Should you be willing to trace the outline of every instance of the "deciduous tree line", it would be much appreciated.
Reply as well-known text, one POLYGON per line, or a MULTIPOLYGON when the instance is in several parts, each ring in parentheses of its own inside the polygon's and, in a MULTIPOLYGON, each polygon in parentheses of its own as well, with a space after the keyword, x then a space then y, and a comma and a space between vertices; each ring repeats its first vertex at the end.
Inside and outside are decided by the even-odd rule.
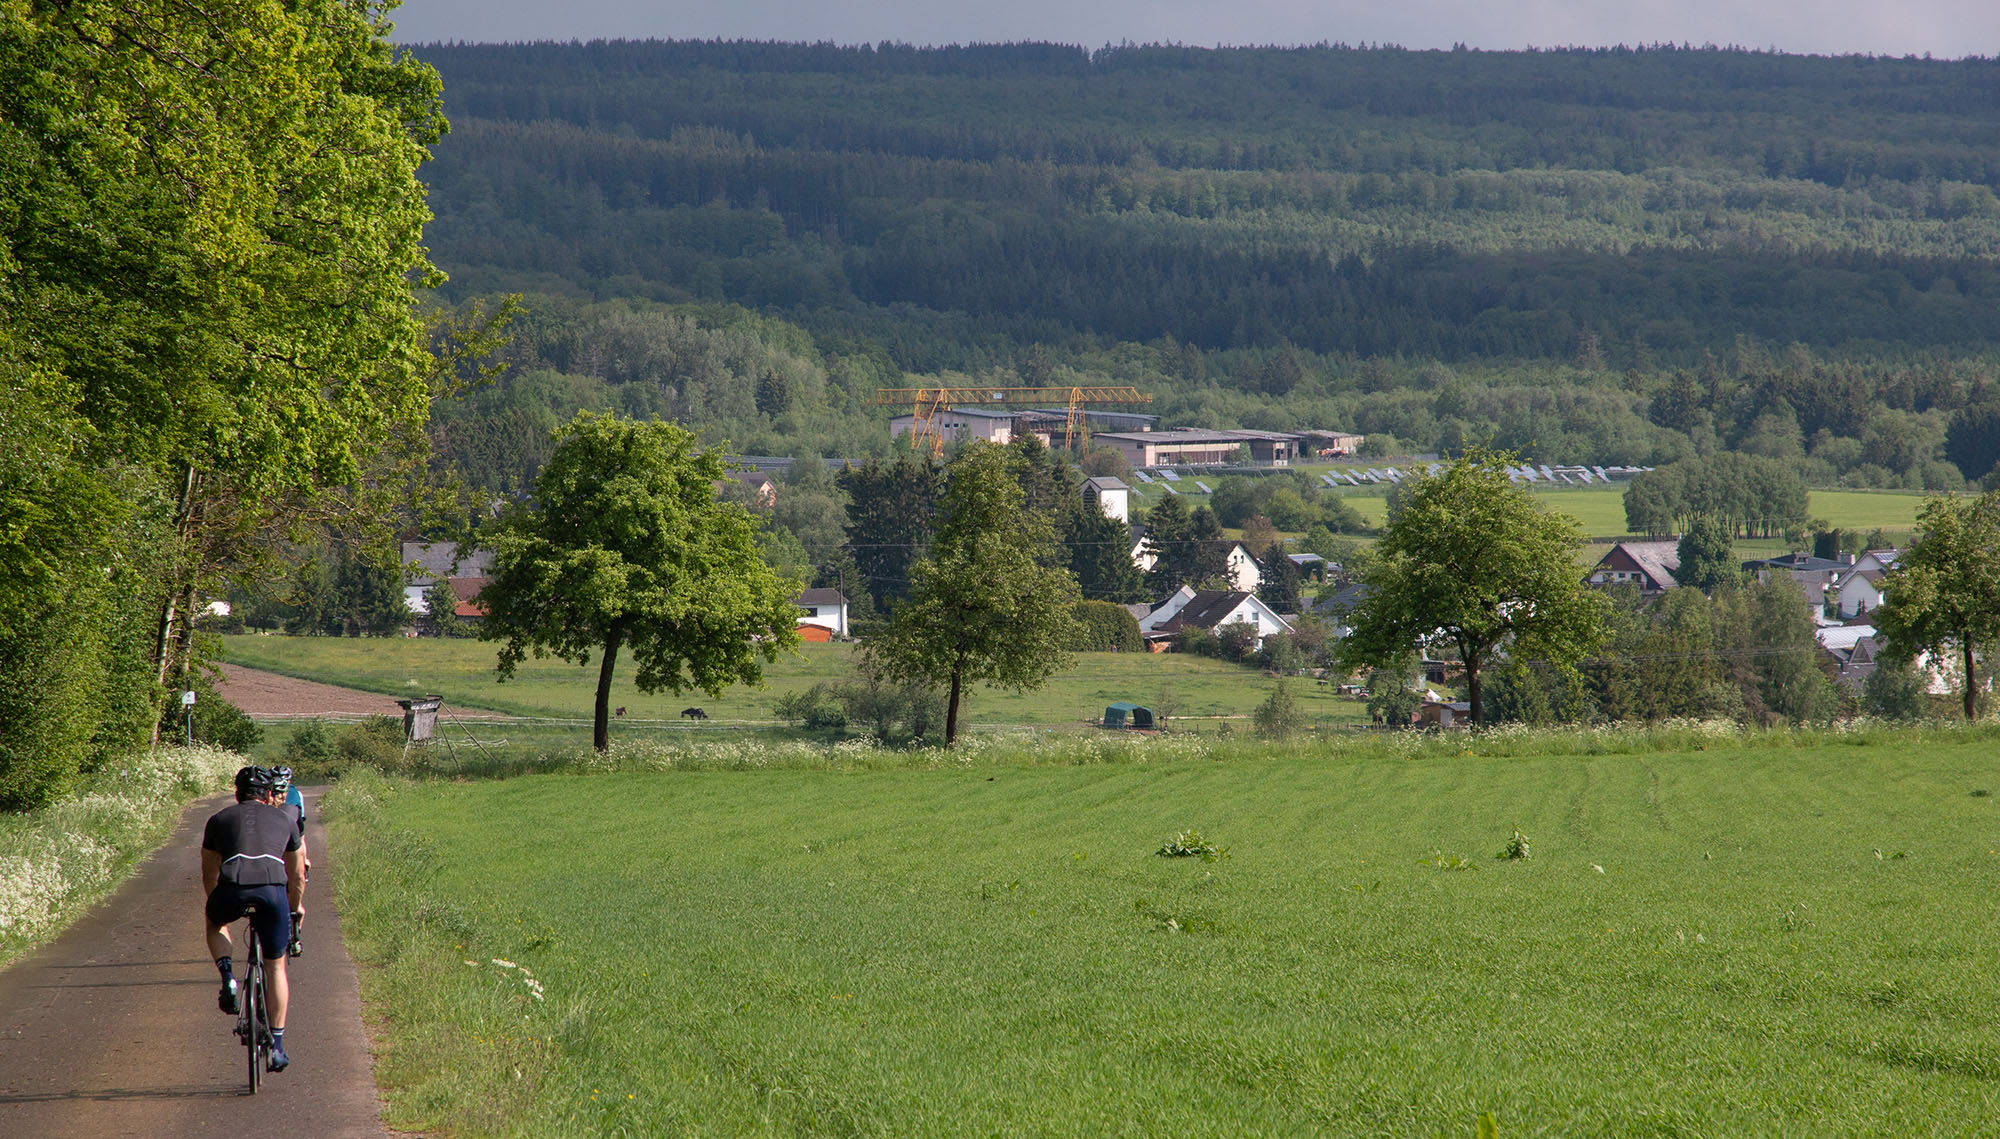
POLYGON ((386 44, 381 3, 308 0, 287 4, 81 0, 0 10, 0 703, 0 808, 28 807, 60 793, 81 769, 146 738, 170 692, 190 683, 197 657, 192 619, 225 574, 254 565, 275 537, 303 520, 366 511, 420 444, 435 363, 412 288, 438 279, 421 243, 428 212, 415 169, 445 128, 435 73, 386 44))

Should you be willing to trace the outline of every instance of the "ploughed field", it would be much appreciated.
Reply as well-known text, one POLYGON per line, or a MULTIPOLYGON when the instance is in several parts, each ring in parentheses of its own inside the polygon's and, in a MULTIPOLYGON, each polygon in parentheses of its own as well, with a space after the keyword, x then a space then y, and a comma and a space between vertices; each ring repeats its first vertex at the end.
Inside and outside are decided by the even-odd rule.
POLYGON ((696 770, 537 776, 494 782, 403 784, 361 776, 335 799, 345 910, 385 1032, 380 1072, 395 1127, 476 1134, 1229 1135, 1469 1135, 1489 1110, 1506 1136, 1987 1134, 2000 1114, 2000 921, 2000 786, 1990 729, 1749 736, 1716 732, 1496 733, 1476 739, 1367 738, 1287 747, 1180 738, 1129 750, 1105 741, 890 761, 832 752, 820 767, 766 767, 748 745, 696 770), (1172 839, 1217 857, 1161 855, 1172 839), (1518 827, 1530 857, 1501 859, 1518 827))

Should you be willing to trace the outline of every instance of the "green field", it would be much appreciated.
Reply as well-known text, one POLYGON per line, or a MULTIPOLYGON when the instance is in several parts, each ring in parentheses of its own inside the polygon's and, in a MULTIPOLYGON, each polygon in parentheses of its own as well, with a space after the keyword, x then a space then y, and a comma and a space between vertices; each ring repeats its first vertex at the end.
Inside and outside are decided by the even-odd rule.
MULTIPOLYGON (((1903 538, 1914 528, 1916 513, 1926 496, 1913 492, 1850 490, 1812 490, 1809 496, 1809 515, 1843 529, 1865 532, 1880 529, 1903 538)), ((1539 500, 1578 519, 1587 538, 1614 539, 1628 535, 1623 502, 1623 485, 1597 488, 1565 487, 1534 490, 1539 500)), ((1386 489, 1340 491, 1342 499, 1356 510, 1371 527, 1380 527, 1386 519, 1386 489)), ((1204 496, 1189 495, 1193 502, 1207 501, 1204 496)), ((1141 504, 1150 500, 1141 495, 1141 504)))
MULTIPOLYGON (((1914 527, 1916 513, 1925 496, 1915 493, 1833 490, 1813 490, 1808 498, 1810 516, 1844 529, 1866 531, 1877 529, 1906 533, 1914 527)), ((1602 488, 1561 488, 1535 491, 1539 500, 1578 519, 1586 537, 1613 538, 1628 535, 1621 487, 1602 488)), ((1351 495, 1344 500, 1357 509, 1371 526, 1381 526, 1386 514, 1386 494, 1367 493, 1351 495)))
POLYGON ((1478 1114, 1493 1111, 1505 1136, 1989 1134, 2000 1110, 1996 807, 1991 730, 1845 737, 1570 733, 1565 756, 1523 734, 1266 749, 1164 740, 1122 763, 1095 752, 993 752, 917 768, 626 773, 415 785, 363 781, 333 809, 344 912, 382 1035, 379 1072, 393 1127, 473 1135, 1473 1135, 1478 1114), (1185 827, 1228 849, 1220 862, 1155 853, 1185 827), (1517 826, 1532 842, 1529 861, 1496 859, 1517 826))
MULTIPOLYGON (((330 638, 236 635, 223 638, 226 661, 294 676, 403 697, 413 693, 441 693, 452 706, 495 710, 528 717, 578 719, 591 716, 597 670, 550 659, 525 661, 512 681, 500 684, 493 673, 497 646, 477 641, 428 638, 330 638)), ((1165 692, 1175 700, 1182 728, 1245 717, 1269 695, 1275 681, 1256 670, 1187 654, 1076 654, 1074 665, 1039 691, 1024 694, 975 688, 967 696, 966 711, 975 727, 1081 727, 1101 717, 1106 704, 1123 699, 1153 706, 1165 692)), ((706 709, 712 727, 771 723, 773 700, 821 681, 841 681, 852 677, 857 650, 847 644, 806 644, 768 668, 763 688, 731 687, 717 700, 698 693, 643 695, 632 684, 629 664, 614 683, 612 705, 628 709, 617 730, 643 731, 647 723, 682 726, 677 713, 691 704, 706 709)), ((1311 681, 1297 681, 1294 685, 1304 712, 1317 723, 1355 723, 1366 719, 1361 702, 1333 695, 1311 681)))

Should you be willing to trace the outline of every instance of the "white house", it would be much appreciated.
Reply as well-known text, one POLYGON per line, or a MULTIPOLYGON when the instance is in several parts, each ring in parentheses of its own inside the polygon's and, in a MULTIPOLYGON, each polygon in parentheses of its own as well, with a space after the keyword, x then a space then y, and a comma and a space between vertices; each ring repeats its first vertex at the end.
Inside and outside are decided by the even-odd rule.
POLYGON ((1588 584, 1600 586, 1628 583, 1637 585, 1643 593, 1654 594, 1677 586, 1675 575, 1679 567, 1678 541, 1669 540, 1659 541, 1628 541, 1616 543, 1591 570, 1585 579, 1588 584))
POLYGON ((477 583, 463 588, 456 584, 462 597, 475 595, 491 575, 494 555, 490 549, 473 549, 460 556, 458 544, 451 542, 402 542, 401 559, 405 568, 404 596, 406 607, 419 617, 429 613, 425 593, 440 580, 477 583))
POLYGON ((829 588, 812 588, 804 591, 795 602, 802 611, 797 619, 797 625, 819 627, 834 636, 845 638, 849 635, 847 598, 838 590, 829 588))
MULTIPOLYGON (((1253 592, 1261 585, 1263 576, 1260 564, 1241 541, 1225 540, 1220 544, 1225 548, 1223 577, 1238 591, 1253 592)), ((1142 573, 1149 573, 1157 563, 1157 555, 1147 544, 1145 526, 1132 526, 1129 531, 1131 542, 1130 556, 1133 563, 1142 573)))
POLYGON ((1858 569, 1842 574, 1834 593, 1838 611, 1841 617, 1853 617, 1873 612, 1883 603, 1883 590, 1881 585, 1884 574, 1880 569, 1858 569))
POLYGON ((1261 566, 1246 546, 1239 542, 1231 542, 1225 560, 1225 576, 1236 589, 1245 592, 1253 592, 1260 586, 1262 579, 1261 566))
POLYGON ((1252 594, 1244 591, 1195 590, 1184 586, 1151 609, 1139 622, 1141 632, 1152 646, 1161 648, 1184 628, 1199 628, 1211 631, 1235 622, 1246 622, 1256 629, 1256 642, 1260 647, 1265 637, 1278 633, 1291 633, 1293 628, 1282 616, 1252 594))
POLYGON ((1094 501, 1107 517, 1123 522, 1129 522, 1130 515, 1129 511, 1131 488, 1116 477, 1100 476, 1084 480, 1083 492, 1087 500, 1094 501))

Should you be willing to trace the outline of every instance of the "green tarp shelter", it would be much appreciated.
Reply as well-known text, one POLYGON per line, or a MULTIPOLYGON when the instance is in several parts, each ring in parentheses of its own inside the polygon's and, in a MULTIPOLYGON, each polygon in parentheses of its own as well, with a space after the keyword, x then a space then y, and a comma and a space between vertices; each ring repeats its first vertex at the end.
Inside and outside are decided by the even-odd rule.
POLYGON ((1133 703, 1121 701, 1108 705, 1104 713, 1103 724, 1104 728, 1119 729, 1129 728, 1151 730, 1154 726, 1154 718, 1151 709, 1133 703))

